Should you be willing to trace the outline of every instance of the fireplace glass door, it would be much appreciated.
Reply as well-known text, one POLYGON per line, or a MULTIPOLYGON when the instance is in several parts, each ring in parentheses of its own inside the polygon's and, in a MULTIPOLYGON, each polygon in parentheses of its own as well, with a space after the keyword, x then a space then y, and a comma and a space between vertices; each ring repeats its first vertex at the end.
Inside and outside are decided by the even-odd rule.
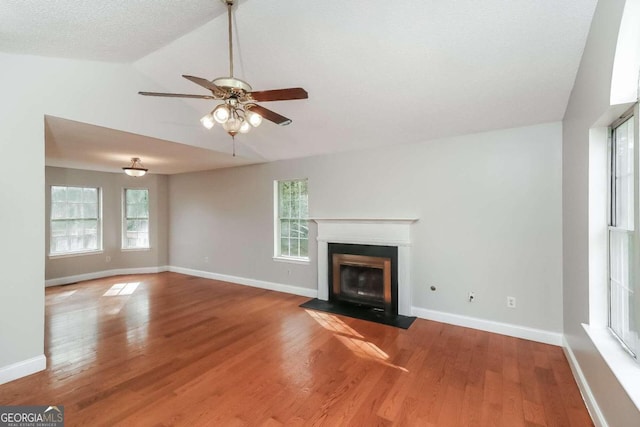
POLYGON ((342 301, 374 307, 386 311, 390 309, 391 299, 391 258, 346 254, 333 254, 332 261, 333 278, 332 282, 333 286, 332 293, 335 299, 342 301))

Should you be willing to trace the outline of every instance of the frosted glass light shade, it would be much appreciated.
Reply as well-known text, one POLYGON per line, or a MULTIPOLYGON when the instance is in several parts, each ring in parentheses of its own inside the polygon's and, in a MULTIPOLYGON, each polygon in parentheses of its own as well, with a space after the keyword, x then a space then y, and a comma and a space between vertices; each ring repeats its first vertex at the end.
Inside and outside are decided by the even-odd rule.
POLYGON ((145 169, 127 168, 123 168, 126 174, 133 177, 139 177, 144 176, 147 172, 147 170, 145 169))
POLYGON ((254 112, 248 110, 247 114, 247 118, 249 123, 254 127, 258 127, 262 122, 262 116, 254 112))
POLYGON ((213 116, 214 120, 222 124, 226 122, 229 118, 229 116, 230 116, 228 107, 224 104, 220 104, 214 109, 213 116))
POLYGON ((251 126, 247 120, 243 121, 240 127, 239 132, 245 134, 249 132, 251 128, 251 126))
POLYGON ((200 119, 200 120, 203 126, 207 129, 212 129, 215 124, 214 118, 212 114, 208 114, 204 116, 200 119))

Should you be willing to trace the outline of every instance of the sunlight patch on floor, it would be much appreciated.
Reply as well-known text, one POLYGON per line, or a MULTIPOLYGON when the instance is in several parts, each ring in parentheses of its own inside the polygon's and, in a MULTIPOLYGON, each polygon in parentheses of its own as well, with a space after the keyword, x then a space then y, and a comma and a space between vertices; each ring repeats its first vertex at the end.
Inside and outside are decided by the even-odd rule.
POLYGON ((53 294, 47 294, 46 297, 46 304, 56 303, 71 296, 77 292, 77 290, 67 290, 69 291, 65 291, 53 294))
POLYGON ((128 283, 118 283, 113 285, 103 296, 121 296, 130 295, 134 293, 136 289, 140 284, 140 282, 132 282, 128 283))
POLYGON ((104 313, 110 316, 118 315, 129 299, 129 298, 136 290, 140 284, 140 282, 131 282, 127 283, 119 283, 115 284, 103 294, 103 297, 111 297, 124 296, 128 298, 114 298, 108 303, 103 305, 101 308, 104 313))
POLYGON ((70 291, 65 291, 58 294, 56 296, 57 299, 62 299, 70 296, 77 292, 77 290, 68 290, 70 291))
POLYGON ((328 330, 334 332, 335 337, 356 356, 362 358, 375 361, 405 372, 409 372, 406 368, 387 362, 390 356, 373 343, 366 340, 363 336, 334 315, 310 310, 304 310, 323 327, 328 330))
POLYGON ((335 316, 325 313, 314 311, 308 310, 304 310, 322 326, 326 329, 341 334, 354 336, 363 339, 364 337, 356 331, 350 327, 341 320, 335 316))

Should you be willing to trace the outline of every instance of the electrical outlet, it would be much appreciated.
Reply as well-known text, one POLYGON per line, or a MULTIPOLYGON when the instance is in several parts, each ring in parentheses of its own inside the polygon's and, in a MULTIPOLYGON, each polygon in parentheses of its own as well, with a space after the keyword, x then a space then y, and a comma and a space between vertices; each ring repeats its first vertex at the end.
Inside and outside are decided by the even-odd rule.
POLYGON ((209 263, 209 257, 207 256, 204 257, 204 262, 207 263, 209 263))
POLYGON ((475 293, 473 292, 469 292, 468 295, 468 301, 471 302, 475 301, 475 293))
POLYGON ((508 296, 507 299, 507 307, 510 308, 516 308, 516 298, 511 296, 508 296))
POLYGON ((111 261, 111 257, 107 255, 105 261, 106 263, 110 263, 111 261))

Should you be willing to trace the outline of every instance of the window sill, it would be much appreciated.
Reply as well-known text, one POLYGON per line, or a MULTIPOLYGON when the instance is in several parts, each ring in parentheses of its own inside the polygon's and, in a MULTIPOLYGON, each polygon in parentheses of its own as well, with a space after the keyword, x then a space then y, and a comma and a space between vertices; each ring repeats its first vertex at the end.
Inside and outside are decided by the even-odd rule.
POLYGON ((136 252, 145 251, 149 251, 152 249, 149 247, 147 248, 121 248, 121 251, 124 252, 136 252))
POLYGON ((281 262, 297 264, 306 265, 310 264, 310 259, 308 258, 297 258, 289 257, 275 256, 274 255, 273 260, 277 262, 281 262))
POLYGON ((582 324, 587 334, 633 403, 640 411, 640 366, 632 356, 623 349, 621 345, 608 329, 591 325, 582 324))
POLYGON ((72 252, 68 253, 58 254, 49 254, 48 257, 50 259, 57 259, 74 257, 101 254, 105 252, 102 250, 96 250, 94 251, 72 252))

